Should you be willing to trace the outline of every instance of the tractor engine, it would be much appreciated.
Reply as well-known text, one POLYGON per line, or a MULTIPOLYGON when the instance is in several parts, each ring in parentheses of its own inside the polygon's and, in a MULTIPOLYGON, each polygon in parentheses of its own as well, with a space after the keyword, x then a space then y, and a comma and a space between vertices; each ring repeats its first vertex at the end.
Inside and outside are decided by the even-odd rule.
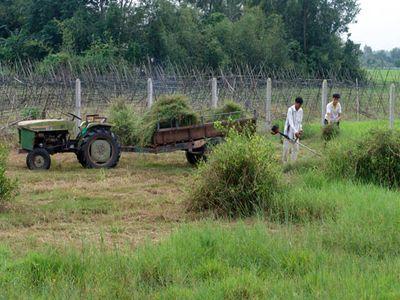
POLYGON ((35 145, 39 145, 38 146, 47 148, 52 147, 64 147, 66 146, 69 139, 69 135, 68 131, 54 131, 50 132, 41 132, 36 134, 35 141, 35 145))

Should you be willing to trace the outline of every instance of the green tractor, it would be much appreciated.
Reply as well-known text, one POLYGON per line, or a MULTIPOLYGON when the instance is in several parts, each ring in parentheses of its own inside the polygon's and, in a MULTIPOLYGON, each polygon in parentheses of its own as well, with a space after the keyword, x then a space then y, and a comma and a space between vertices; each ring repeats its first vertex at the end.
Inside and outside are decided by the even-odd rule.
POLYGON ((76 119, 83 121, 77 116, 68 112, 72 120, 57 119, 53 119, 22 121, 18 123, 19 140, 21 151, 28 152, 26 163, 29 169, 34 170, 46 170, 50 168, 51 162, 50 154, 71 152, 75 153, 82 166, 86 168, 112 168, 117 165, 121 154, 121 148, 115 135, 111 130, 112 125, 107 123, 107 119, 98 115, 87 115, 85 121, 81 122, 79 128, 76 124, 76 119))

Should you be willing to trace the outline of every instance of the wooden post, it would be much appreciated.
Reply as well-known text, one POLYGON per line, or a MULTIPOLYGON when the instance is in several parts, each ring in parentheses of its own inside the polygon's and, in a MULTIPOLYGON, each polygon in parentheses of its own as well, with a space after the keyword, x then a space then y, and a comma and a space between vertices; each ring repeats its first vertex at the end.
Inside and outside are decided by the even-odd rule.
POLYGON ((389 108, 389 115, 390 129, 393 129, 394 127, 394 117, 395 111, 394 112, 395 104, 395 84, 392 84, 390 87, 390 91, 389 108))
POLYGON ((328 89, 327 80, 324 80, 322 86, 322 94, 321 101, 322 99, 321 106, 321 122, 323 126, 325 118, 327 102, 328 98, 328 89))
POLYGON ((148 78, 147 85, 147 107, 150 108, 152 107, 153 103, 153 83, 152 78, 148 78))
POLYGON ((356 113, 357 121, 359 121, 360 117, 360 107, 359 90, 359 85, 358 78, 356 78, 356 113))
POLYGON ((272 82, 271 78, 268 78, 267 81, 266 100, 266 108, 265 106, 266 112, 266 122, 267 130, 270 130, 272 122, 271 110, 272 94, 272 82))
POLYGON ((217 80, 216 78, 212 78, 212 98, 211 100, 212 108, 217 108, 218 106, 218 91, 217 80))
MULTIPOLYGON (((75 115, 81 118, 81 83, 80 79, 76 79, 75 94, 75 115)), ((76 120, 77 128, 80 126, 81 120, 77 119, 76 120)))

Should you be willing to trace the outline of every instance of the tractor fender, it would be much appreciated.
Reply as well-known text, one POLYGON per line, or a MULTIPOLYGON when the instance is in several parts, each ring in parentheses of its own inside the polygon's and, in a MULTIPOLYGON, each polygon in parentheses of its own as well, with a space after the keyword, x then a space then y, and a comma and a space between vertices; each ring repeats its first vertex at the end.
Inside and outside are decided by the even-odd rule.
POLYGON ((93 130, 101 128, 108 130, 110 130, 112 127, 112 125, 107 123, 103 123, 99 124, 98 123, 96 124, 92 123, 87 126, 88 127, 83 128, 81 133, 81 137, 85 137, 87 134, 93 130))

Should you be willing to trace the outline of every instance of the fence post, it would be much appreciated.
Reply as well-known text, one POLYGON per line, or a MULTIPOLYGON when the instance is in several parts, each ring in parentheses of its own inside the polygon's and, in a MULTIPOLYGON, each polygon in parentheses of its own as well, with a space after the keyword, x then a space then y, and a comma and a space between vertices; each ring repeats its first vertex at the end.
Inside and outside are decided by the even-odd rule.
POLYGON ((268 78, 267 81, 266 100, 266 108, 265 106, 266 112, 266 122, 267 130, 269 130, 271 126, 272 120, 271 111, 272 93, 272 82, 271 78, 268 78))
POLYGON ((395 97, 395 84, 392 84, 390 87, 390 91, 389 108, 389 113, 390 129, 393 129, 394 127, 394 119, 395 97))
POLYGON ((212 108, 217 108, 218 106, 218 91, 217 80, 216 78, 212 78, 212 104, 212 108))
POLYGON ((153 103, 153 83, 152 78, 148 78, 147 85, 147 107, 150 108, 152 107, 153 103))
POLYGON ((357 121, 359 121, 360 117, 360 107, 359 90, 359 85, 358 78, 356 78, 356 113, 357 121))
MULTIPOLYGON (((81 118, 81 83, 80 79, 76 79, 75 90, 75 115, 81 118)), ((81 120, 77 119, 76 120, 77 128, 79 127, 81 120)))
POLYGON ((325 117, 326 111, 327 102, 328 96, 328 89, 327 80, 323 80, 322 89, 322 96, 321 101, 322 99, 321 106, 321 123, 324 124, 325 117))

